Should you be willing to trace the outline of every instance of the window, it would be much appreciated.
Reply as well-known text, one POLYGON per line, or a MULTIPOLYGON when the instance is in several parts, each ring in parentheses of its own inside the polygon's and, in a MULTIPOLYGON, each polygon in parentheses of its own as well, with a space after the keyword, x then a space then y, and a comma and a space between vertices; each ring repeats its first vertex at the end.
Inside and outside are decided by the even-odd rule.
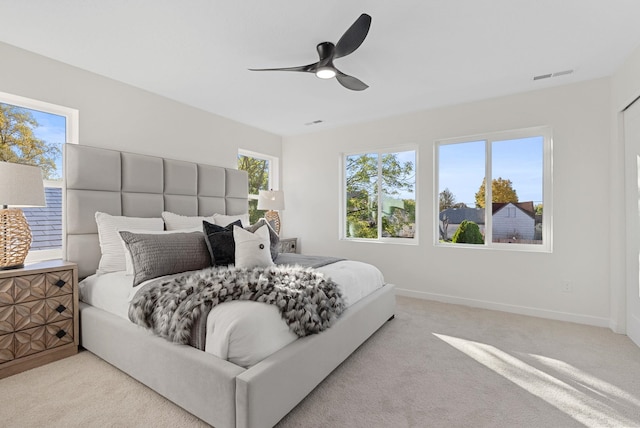
POLYGON ((343 155, 343 186, 341 239, 376 240, 381 241, 415 243, 416 234, 416 149, 398 151, 373 151, 365 153, 343 155))
POLYGON ((249 215, 251 224, 255 223, 259 218, 264 217, 265 211, 257 209, 258 195, 260 190, 278 190, 278 158, 258 153, 243 150, 239 150, 238 155, 238 169, 248 172, 249 188, 249 215))
POLYGON ((436 205, 436 245, 471 246, 551 252, 551 220, 552 216, 551 175, 552 137, 548 127, 538 127, 459 139, 444 140, 436 143, 435 150, 436 168, 435 185, 437 198, 436 205))
POLYGON ((0 92, 0 161, 13 162, 40 166, 44 180, 46 207, 22 208, 32 233, 32 241, 27 262, 58 258, 62 258, 62 226, 63 222, 62 199, 62 181, 63 177, 62 148, 65 143, 77 143, 78 127, 78 110, 0 92))

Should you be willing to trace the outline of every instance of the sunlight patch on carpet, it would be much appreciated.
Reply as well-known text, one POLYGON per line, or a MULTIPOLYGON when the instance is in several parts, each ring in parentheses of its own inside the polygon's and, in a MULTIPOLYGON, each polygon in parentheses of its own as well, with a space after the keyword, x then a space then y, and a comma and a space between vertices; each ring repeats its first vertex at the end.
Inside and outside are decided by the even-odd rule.
MULTIPOLYGON (((436 337, 532 394, 565 413, 572 418, 588 427, 605 427, 634 426, 636 422, 622 416, 617 411, 601 401, 588 395, 565 382, 491 345, 445 335, 433 333, 436 337)), ((593 386, 599 383, 592 381, 593 386)))

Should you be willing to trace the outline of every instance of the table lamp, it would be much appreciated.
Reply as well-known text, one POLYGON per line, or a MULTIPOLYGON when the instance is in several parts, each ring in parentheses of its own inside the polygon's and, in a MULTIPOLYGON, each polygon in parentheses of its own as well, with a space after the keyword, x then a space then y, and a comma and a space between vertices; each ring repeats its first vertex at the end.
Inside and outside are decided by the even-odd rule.
POLYGON ((268 210, 264 217, 272 226, 276 233, 280 234, 280 227, 281 225, 279 216, 277 211, 284 210, 284 196, 282 191, 276 190, 259 190, 257 210, 268 210))
POLYGON ((1 161, 0 167, 0 270, 22 268, 30 247, 32 238, 28 223, 21 208, 8 208, 8 206, 21 207, 46 206, 42 174, 40 167, 1 161))

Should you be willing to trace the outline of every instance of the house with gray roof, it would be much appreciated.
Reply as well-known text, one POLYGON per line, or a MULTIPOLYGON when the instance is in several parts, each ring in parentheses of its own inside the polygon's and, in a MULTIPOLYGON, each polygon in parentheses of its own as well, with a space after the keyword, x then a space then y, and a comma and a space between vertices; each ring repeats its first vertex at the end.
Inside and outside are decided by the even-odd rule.
MULTIPOLYGON (((541 239, 537 236, 540 232, 536 228, 536 223, 540 223, 540 216, 536 216, 533 201, 510 203, 492 203, 492 218, 493 238, 494 242, 510 242, 520 240, 530 240, 541 239)), ((461 223, 465 220, 472 221, 478 225, 482 234, 485 230, 485 210, 481 208, 449 208, 439 213, 440 233, 440 239, 450 240, 453 236, 461 223)))
POLYGON ((45 191, 46 207, 22 208, 32 233, 32 243, 30 249, 31 251, 57 249, 62 248, 62 189, 58 187, 45 187, 45 191))
POLYGON ((478 225, 483 234, 485 222, 484 215, 485 210, 482 208, 473 208, 465 207, 463 208, 449 208, 444 210, 439 213, 440 234, 440 239, 449 240, 452 238, 459 226, 464 220, 472 221, 478 225))
POLYGON ((493 242, 516 242, 520 240, 534 240, 536 232, 535 224, 536 219, 534 206, 532 200, 527 202, 507 203, 492 203, 492 214, 493 242))

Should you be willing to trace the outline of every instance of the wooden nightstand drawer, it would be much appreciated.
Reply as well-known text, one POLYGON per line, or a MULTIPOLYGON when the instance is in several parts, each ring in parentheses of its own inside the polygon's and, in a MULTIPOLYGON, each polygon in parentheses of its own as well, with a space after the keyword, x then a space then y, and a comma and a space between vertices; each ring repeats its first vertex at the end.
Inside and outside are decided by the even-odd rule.
POLYGON ((46 350, 46 330, 44 325, 32 328, 16 332, 14 336, 14 350, 16 359, 40 352, 46 350))
POLYGON ((14 334, 12 333, 10 334, 0 335, 0 364, 6 362, 11 361, 15 358, 14 345, 14 334))
POLYGON ((77 353, 79 332, 77 277, 77 268, 76 264, 60 261, 49 261, 26 266, 20 269, 0 271, 0 378, 8 376, 77 353))
POLYGON ((67 344, 74 343, 73 320, 69 319, 46 325, 46 339, 45 337, 46 348, 49 349, 67 344))
POLYGON ((45 299, 35 301, 17 304, 14 307, 14 315, 15 319, 14 326, 14 330, 17 331, 26 329, 37 326, 44 325, 46 321, 45 312, 45 299))
POLYGON ((12 332, 15 330, 14 313, 14 308, 13 304, 8 306, 0 306, 0 335, 12 332))
POLYGON ((5 278, 0 280, 0 306, 6 304, 10 304, 14 303, 14 298, 13 294, 14 290, 13 282, 14 284, 13 278, 5 278))
POLYGON ((45 299, 45 322, 48 324, 66 319, 73 318, 73 296, 70 294, 58 297, 45 299))
POLYGON ((44 274, 39 274, 35 275, 28 275, 13 277, 13 299, 14 303, 20 303, 43 299, 45 298, 46 283, 45 282, 46 278, 44 274))
POLYGON ((47 273, 45 282, 46 288, 46 297, 51 297, 58 296, 66 294, 71 294, 73 289, 73 271, 68 270, 52 273, 47 273))

